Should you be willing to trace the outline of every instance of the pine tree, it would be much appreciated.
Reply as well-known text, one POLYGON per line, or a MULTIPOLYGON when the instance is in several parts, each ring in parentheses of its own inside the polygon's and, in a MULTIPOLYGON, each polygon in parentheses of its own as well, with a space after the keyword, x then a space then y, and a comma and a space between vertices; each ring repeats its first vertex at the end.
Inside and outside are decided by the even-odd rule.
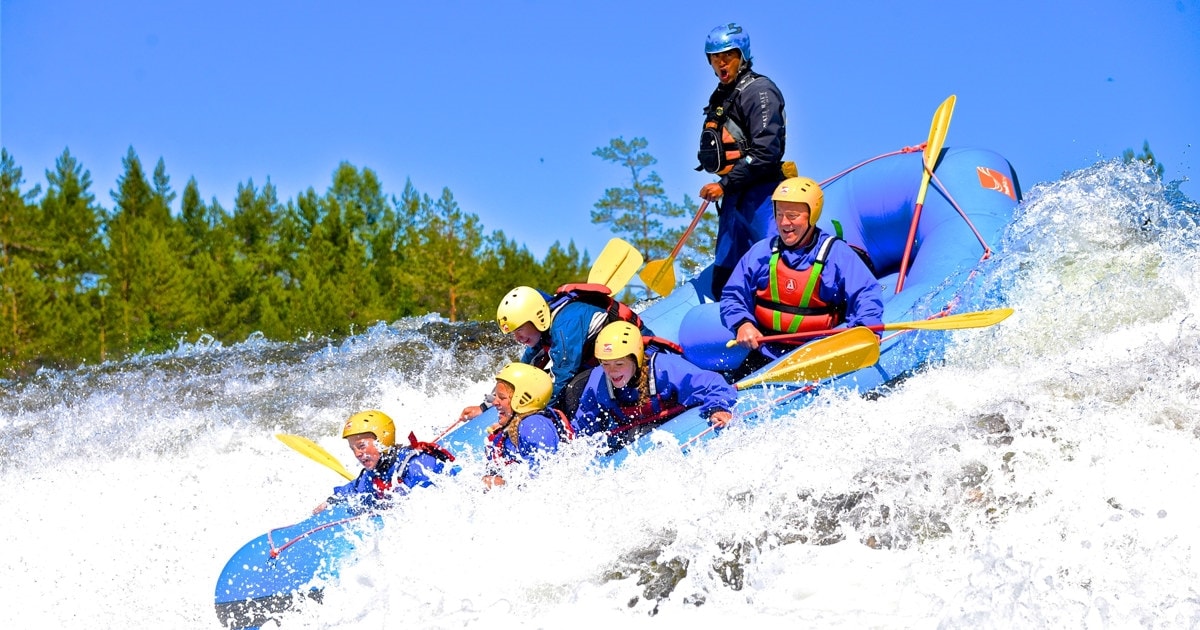
POLYGON ((281 240, 278 235, 280 213, 274 186, 268 181, 259 191, 251 179, 244 184, 239 184, 232 213, 227 222, 233 246, 232 271, 229 278, 230 288, 230 303, 219 327, 237 339, 242 339, 254 332, 259 332, 271 339, 289 339, 294 331, 289 322, 289 300, 284 289, 286 283, 283 260, 280 254, 281 240))
POLYGON ((550 247, 541 264, 542 270, 542 278, 537 286, 547 291, 552 291, 557 287, 567 283, 586 282, 590 266, 587 255, 581 255, 572 239, 564 249, 557 240, 550 247))
POLYGON ((507 238, 503 231, 497 230, 487 237, 478 263, 481 273, 477 288, 481 310, 477 319, 492 320, 495 316, 496 308, 505 295, 518 286, 530 286, 550 291, 554 288, 550 285, 543 267, 532 254, 527 247, 507 238))
MULTIPOLYGON (((155 170, 153 188, 147 180, 136 152, 130 147, 123 161, 126 170, 118 180, 118 189, 112 195, 116 207, 106 223, 107 247, 103 277, 100 282, 102 301, 106 304, 105 325, 116 332, 110 346, 118 353, 145 351, 155 352, 170 348, 193 327, 197 308, 180 249, 183 231, 170 215, 169 205, 174 198, 161 158, 155 170)), ((108 350, 101 348, 102 358, 108 350)))
POLYGON ((387 317, 388 313, 378 287, 373 268, 375 230, 388 213, 387 202, 375 173, 369 169, 359 170, 344 161, 335 172, 332 185, 322 200, 323 220, 320 233, 328 239, 322 245, 329 260, 325 268, 329 274, 324 279, 324 291, 337 307, 336 320, 326 324, 338 332, 349 332, 349 326, 365 327, 387 317))
POLYGON ((606 189, 603 198, 595 203, 591 216, 592 223, 608 226, 613 234, 625 238, 649 260, 666 257, 682 234, 684 227, 667 228, 662 219, 676 219, 696 210, 695 204, 685 195, 683 205, 671 203, 665 194, 660 176, 654 171, 645 172, 658 161, 645 150, 649 143, 643 138, 635 138, 628 142, 621 137, 610 140, 609 146, 598 148, 592 153, 604 160, 621 166, 629 171, 630 187, 615 187, 606 189))
POLYGON ((46 256, 46 247, 39 235, 40 218, 35 210, 41 186, 36 186, 28 192, 20 192, 24 173, 6 149, 0 149, 0 287, 4 287, 0 293, 0 369, 13 370, 40 356, 46 348, 39 321, 47 298, 44 286, 35 272, 35 261, 46 256))
POLYGON ((91 191, 91 176, 69 152, 65 150, 56 162, 55 170, 46 172, 48 190, 41 203, 45 234, 53 252, 41 276, 50 297, 54 314, 47 322, 47 343, 58 350, 54 354, 61 360, 73 363, 79 360, 100 360, 103 337, 103 323, 98 283, 104 251, 100 233, 105 211, 97 205, 91 191))
POLYGON ((230 327, 226 315, 231 311, 234 272, 235 268, 233 240, 227 225, 228 218, 220 204, 214 198, 210 205, 202 201, 197 181, 191 177, 185 187, 181 198, 180 225, 185 238, 183 249, 184 263, 189 275, 196 307, 197 328, 193 331, 208 333, 219 339, 236 339, 243 331, 230 327))
POLYGON ((482 226, 477 216, 461 210, 449 189, 445 187, 436 201, 424 195, 409 236, 412 240, 408 247, 415 246, 416 262, 408 276, 417 289, 417 302, 429 312, 438 312, 452 321, 481 317, 486 310, 478 290, 482 276, 480 265, 480 252, 483 242, 482 226))

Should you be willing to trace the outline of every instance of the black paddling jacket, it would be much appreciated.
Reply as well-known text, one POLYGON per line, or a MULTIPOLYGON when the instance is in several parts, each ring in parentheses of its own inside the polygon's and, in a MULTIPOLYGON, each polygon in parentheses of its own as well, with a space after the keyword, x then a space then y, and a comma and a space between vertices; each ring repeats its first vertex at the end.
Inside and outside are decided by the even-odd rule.
POLYGON ((727 107, 726 117, 741 130, 745 143, 744 151, 746 158, 738 161, 730 172, 719 180, 726 193, 741 191, 763 182, 777 182, 783 179, 781 167, 785 150, 786 126, 783 97, 777 86, 767 77, 748 69, 732 84, 720 84, 712 94, 704 111, 706 120, 712 119, 734 91, 738 91, 727 107))

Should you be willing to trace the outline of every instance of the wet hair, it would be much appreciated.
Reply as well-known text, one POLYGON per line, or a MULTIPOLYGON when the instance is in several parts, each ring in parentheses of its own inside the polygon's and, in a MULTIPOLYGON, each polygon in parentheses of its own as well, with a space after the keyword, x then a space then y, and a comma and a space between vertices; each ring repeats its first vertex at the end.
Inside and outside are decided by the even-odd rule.
POLYGON ((506 437, 513 443, 513 445, 519 448, 519 427, 521 420, 532 412, 524 414, 517 414, 511 407, 512 402, 511 398, 515 393, 515 386, 507 381, 500 379, 496 379, 497 387, 504 386, 510 399, 509 409, 512 414, 510 418, 501 428, 506 437))
MULTIPOLYGON (((637 404, 640 405, 646 402, 650 399, 650 380, 651 376, 649 367, 650 365, 649 357, 644 357, 643 360, 637 370, 637 375, 638 381, 637 385, 639 394, 637 404)), ((635 366, 637 364, 635 359, 635 366)))

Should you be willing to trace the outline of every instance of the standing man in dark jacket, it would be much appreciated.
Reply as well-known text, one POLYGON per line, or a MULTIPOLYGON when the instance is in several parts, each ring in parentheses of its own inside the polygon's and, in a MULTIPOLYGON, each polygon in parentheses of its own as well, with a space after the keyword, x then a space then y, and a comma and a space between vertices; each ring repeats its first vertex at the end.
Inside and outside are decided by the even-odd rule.
POLYGON ((705 46, 706 58, 720 82, 704 110, 705 122, 699 154, 700 166, 696 168, 721 176, 718 181, 704 185, 699 192, 700 198, 713 202, 724 199, 718 207, 720 214, 712 282, 712 294, 719 299, 723 288, 735 265, 754 243, 775 235, 771 199, 772 192, 785 177, 783 170, 786 129, 783 97, 775 84, 768 78, 753 71, 749 35, 735 22, 714 28, 708 35, 705 46))

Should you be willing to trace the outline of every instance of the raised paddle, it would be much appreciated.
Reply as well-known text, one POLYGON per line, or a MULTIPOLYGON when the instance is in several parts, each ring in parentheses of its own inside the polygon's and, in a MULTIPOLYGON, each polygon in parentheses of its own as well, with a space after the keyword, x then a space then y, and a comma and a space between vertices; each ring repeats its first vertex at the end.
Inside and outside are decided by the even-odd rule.
POLYGON ((638 275, 641 280, 654 292, 664 297, 672 293, 676 285, 676 281, 673 266, 676 257, 691 234, 695 230, 709 203, 708 199, 704 200, 690 224, 670 253, 667 258, 648 262, 638 275))
POLYGON ((352 481, 355 477, 333 456, 318 444, 302 436, 286 434, 276 434, 277 438, 282 442, 296 451, 318 463, 322 464, 347 479, 352 481))
POLYGON ((615 295, 622 290, 637 272, 644 260, 642 255, 633 245, 619 238, 613 238, 606 245, 593 264, 588 277, 588 283, 602 284, 610 288, 610 295, 615 295))
POLYGON ((866 327, 856 327, 808 344, 791 353, 765 373, 738 382, 735 387, 740 390, 766 382, 787 382, 816 381, 874 365, 880 357, 879 337, 866 327))
POLYGON ((956 100, 956 95, 950 95, 938 108, 935 112, 928 140, 923 151, 923 172, 904 253, 902 257, 894 293, 898 293, 902 290, 908 267, 912 247, 915 241, 915 235, 924 201, 931 177, 944 144, 956 100))
MULTIPOLYGON (((1010 316, 1014 310, 1010 308, 1001 308, 982 311, 972 312, 924 320, 881 324, 861 327, 874 331, 901 330, 948 330, 989 327, 996 324, 1010 316)), ((760 342, 774 342, 785 341, 830 335, 839 332, 835 330, 819 330, 813 331, 765 336, 760 338, 760 342)), ((737 344, 737 339, 727 342, 726 347, 732 347, 737 344)))

